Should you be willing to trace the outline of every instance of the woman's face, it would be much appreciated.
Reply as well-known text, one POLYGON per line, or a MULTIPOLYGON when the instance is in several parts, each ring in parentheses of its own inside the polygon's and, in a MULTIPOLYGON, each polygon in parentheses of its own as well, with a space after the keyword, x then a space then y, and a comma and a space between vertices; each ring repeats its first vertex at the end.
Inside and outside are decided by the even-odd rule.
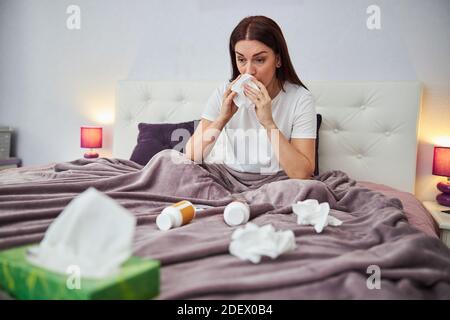
POLYGON ((241 74, 247 73, 253 76, 267 87, 271 84, 275 77, 276 68, 279 61, 279 57, 274 52, 271 48, 256 40, 241 40, 236 43, 235 48, 235 56, 238 69, 241 74))

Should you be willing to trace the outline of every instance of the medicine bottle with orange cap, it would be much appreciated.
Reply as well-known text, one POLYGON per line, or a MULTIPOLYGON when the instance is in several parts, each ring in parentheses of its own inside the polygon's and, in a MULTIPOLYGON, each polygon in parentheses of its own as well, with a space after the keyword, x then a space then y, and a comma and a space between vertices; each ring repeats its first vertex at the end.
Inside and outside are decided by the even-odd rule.
POLYGON ((186 200, 184 200, 165 208, 158 216, 156 220, 156 223, 159 229, 164 231, 168 230, 172 228, 179 227, 188 223, 195 217, 196 210, 192 203, 186 200))

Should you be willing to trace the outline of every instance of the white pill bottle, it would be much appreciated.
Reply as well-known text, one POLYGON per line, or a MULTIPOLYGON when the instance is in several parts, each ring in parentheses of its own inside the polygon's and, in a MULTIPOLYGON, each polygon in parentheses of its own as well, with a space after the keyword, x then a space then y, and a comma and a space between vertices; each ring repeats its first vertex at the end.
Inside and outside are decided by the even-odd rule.
POLYGON ((179 227, 188 223, 194 219, 196 212, 195 208, 192 203, 186 200, 184 200, 165 208, 158 216, 156 220, 156 223, 159 229, 165 231, 174 228, 179 227))
POLYGON ((250 207, 245 203, 238 201, 233 201, 226 206, 224 210, 224 219, 226 223, 230 226, 235 226, 240 225, 245 223, 249 221, 250 215, 250 207))

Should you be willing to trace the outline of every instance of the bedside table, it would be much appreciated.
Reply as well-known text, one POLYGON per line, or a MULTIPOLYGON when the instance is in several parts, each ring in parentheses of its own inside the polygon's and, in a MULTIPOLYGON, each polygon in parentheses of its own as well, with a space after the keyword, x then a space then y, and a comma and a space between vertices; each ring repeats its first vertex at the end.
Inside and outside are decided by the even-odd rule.
POLYGON ((435 201, 424 201, 423 204, 433 217, 437 224, 440 230, 440 238, 450 249, 450 214, 441 212, 441 210, 450 210, 450 207, 447 207, 440 205, 435 201))
POLYGON ((21 165, 22 160, 19 158, 3 158, 5 159, 0 159, 0 170, 4 169, 15 168, 20 167, 21 165))

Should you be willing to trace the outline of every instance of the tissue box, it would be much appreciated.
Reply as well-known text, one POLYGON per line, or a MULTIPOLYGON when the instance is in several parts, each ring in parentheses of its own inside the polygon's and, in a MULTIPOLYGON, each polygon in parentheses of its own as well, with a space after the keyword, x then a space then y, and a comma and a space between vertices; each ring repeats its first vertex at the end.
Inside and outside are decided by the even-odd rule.
POLYGON ((77 282, 72 281, 70 286, 67 285, 68 279, 75 274, 60 274, 33 265, 26 259, 26 252, 29 246, 0 251, 0 287, 13 297, 19 299, 68 299, 72 300, 119 299, 149 299, 159 294, 159 271, 160 263, 156 260, 145 259, 134 256, 127 260, 122 266, 118 274, 104 279, 80 279, 78 289, 72 285, 77 282))

